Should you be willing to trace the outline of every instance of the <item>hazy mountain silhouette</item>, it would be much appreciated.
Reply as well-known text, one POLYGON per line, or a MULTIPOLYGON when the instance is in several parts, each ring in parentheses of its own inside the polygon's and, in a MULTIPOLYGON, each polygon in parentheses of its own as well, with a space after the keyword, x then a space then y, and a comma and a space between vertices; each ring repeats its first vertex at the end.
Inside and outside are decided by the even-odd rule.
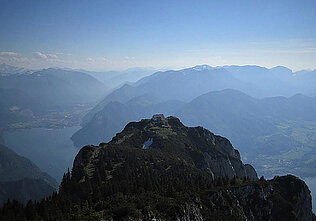
POLYGON ((37 71, 31 73, 25 72, 17 74, 0 75, 0 105, 0 117, 1 121, 0 130, 7 127, 9 123, 24 122, 34 119, 41 116, 45 116, 45 120, 49 118, 48 114, 50 113, 68 111, 75 111, 83 109, 95 104, 103 98, 109 90, 106 86, 91 76, 87 74, 74 71, 70 71, 59 69, 50 68, 37 71))
POLYGON ((33 98, 44 107, 55 109, 66 107, 68 106, 92 103, 103 97, 107 90, 106 86, 105 86, 94 78, 89 75, 83 73, 72 71, 67 71, 59 69, 51 69, 53 68, 37 71, 31 74, 12 75, 6 76, 1 76, 0 87, 6 89, 17 89, 22 91, 29 96, 33 98))
POLYGON ((0 206, 9 199, 15 199, 25 203, 29 200, 39 200, 52 194, 56 189, 58 185, 56 181, 51 177, 47 174, 42 172, 36 165, 26 158, 18 155, 13 151, 1 144, 0 145, 0 206))
POLYGON ((235 66, 213 67, 206 65, 199 65, 197 66, 176 71, 157 72, 141 79, 132 85, 125 85, 112 92, 108 95, 85 116, 83 120, 83 125, 87 122, 110 101, 117 101, 123 103, 134 97, 149 93, 154 95, 164 100, 180 100, 186 102, 210 91, 214 91, 226 89, 236 89, 241 91, 254 97, 289 96, 299 93, 310 95, 316 94, 316 80, 312 76, 316 75, 308 71, 303 73, 298 72, 294 74, 291 70, 281 66, 270 69, 257 66, 235 66))
POLYGON ((122 86, 122 84, 135 82, 144 77, 156 72, 155 69, 147 68, 130 68, 132 69, 128 69, 119 71, 113 71, 97 72, 82 70, 78 70, 78 71, 89 74, 107 86, 111 88, 116 88, 120 86, 122 86))

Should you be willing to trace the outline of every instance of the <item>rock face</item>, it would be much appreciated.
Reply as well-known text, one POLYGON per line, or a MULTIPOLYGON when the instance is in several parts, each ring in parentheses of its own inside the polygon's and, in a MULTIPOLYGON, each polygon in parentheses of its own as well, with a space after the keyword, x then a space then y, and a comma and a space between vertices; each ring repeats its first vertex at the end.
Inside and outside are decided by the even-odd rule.
MULTIPOLYGON (((130 123, 125 127, 123 131, 113 138, 110 144, 118 144, 122 145, 129 144, 136 148, 142 148, 143 144, 149 140, 153 141, 151 147, 170 154, 174 152, 183 154, 191 162, 199 168, 210 173, 213 178, 223 177, 234 178, 232 177, 244 178, 248 177, 252 180, 257 180, 257 174, 253 167, 244 165, 241 161, 239 152, 235 149, 233 147, 228 139, 215 135, 206 129, 199 127, 185 127, 177 117, 169 117, 158 121, 154 118, 150 120, 148 119, 137 122, 130 123)), ((75 160, 75 166, 79 163, 75 160)))
MULTIPOLYGON (((312 210, 311 196, 310 191, 305 183, 305 182, 294 176, 288 175, 289 176, 277 177, 274 178, 274 187, 279 190, 279 195, 287 201, 287 208, 290 204, 294 211, 295 216, 296 220, 300 220, 305 221, 312 220, 312 214, 311 210, 312 210)), ((275 215, 281 219, 281 213, 283 209, 284 211, 285 206, 280 208, 278 205, 274 205, 274 209, 276 210, 275 215)))
POLYGON ((98 146, 87 145, 81 149, 75 159, 72 171, 65 174, 59 189, 59 193, 36 205, 30 205, 22 212, 12 215, 10 208, 15 206, 7 203, 0 211, 0 220, 16 220, 27 215, 29 220, 137 220, 149 221, 158 220, 162 221, 169 220, 201 221, 214 220, 232 220, 253 221, 258 220, 267 221, 312 220, 311 197, 308 188, 304 182, 294 176, 276 177, 272 180, 257 179, 257 175, 252 165, 245 165, 241 162, 239 152, 235 150, 227 139, 213 134, 209 131, 201 127, 186 127, 176 117, 169 117, 164 120, 157 121, 148 119, 130 123, 108 143, 102 143, 98 146), (27 210, 32 207, 32 214, 27 210))

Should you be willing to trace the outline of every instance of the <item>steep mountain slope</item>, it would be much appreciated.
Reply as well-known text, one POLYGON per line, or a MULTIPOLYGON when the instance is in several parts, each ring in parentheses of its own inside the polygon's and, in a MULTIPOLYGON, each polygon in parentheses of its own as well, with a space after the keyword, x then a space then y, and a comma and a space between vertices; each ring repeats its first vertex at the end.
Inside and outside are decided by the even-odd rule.
POLYGON ((47 174, 42 172, 38 167, 29 160, 25 158, 18 155, 14 152, 8 148, 1 144, 0 145, 0 204, 4 203, 9 199, 16 199, 25 202, 30 199, 37 200, 50 195, 54 191, 55 191, 58 185, 56 181, 51 177, 47 174))
POLYGON ((38 167, 29 160, 26 158, 20 156, 5 146, 4 145, 0 145, 0 153, 1 151, 0 160, 1 167, 0 170, 0 180, 3 181, 14 181, 23 178, 33 178, 42 179, 44 180, 52 186, 57 188, 57 184, 56 181, 47 174, 42 172, 38 167))
POLYGON ((307 220, 312 220, 310 191, 304 182, 293 176, 277 177, 270 181, 258 180, 254 169, 249 165, 245 165, 241 162, 238 151, 234 149, 227 139, 213 134, 209 131, 201 127, 186 127, 174 116, 166 119, 146 119, 139 122, 129 123, 124 129, 108 143, 103 143, 98 146, 86 146, 81 149, 75 159, 73 168, 71 173, 66 173, 62 182, 59 193, 40 203, 36 204, 29 203, 26 207, 22 207, 16 202, 6 204, 0 211, 0 218, 9 219, 34 220, 38 219, 69 220, 192 220, 198 221, 207 220, 307 220))

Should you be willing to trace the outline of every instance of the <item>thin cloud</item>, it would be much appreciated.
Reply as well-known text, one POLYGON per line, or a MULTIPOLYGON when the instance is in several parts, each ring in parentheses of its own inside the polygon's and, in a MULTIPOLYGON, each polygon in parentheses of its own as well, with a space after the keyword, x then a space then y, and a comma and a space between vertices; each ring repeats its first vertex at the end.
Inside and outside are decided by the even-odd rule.
POLYGON ((59 53, 53 54, 45 54, 41 52, 35 52, 34 55, 35 58, 42 59, 46 59, 44 60, 49 59, 56 59, 58 58, 57 54, 59 53))
POLYGON ((105 63, 109 63, 112 62, 108 59, 104 57, 100 57, 101 62, 105 63))
POLYGON ((56 59, 59 57, 55 54, 47 54, 46 56, 49 58, 56 59))
POLYGON ((35 52, 34 55, 35 58, 43 59, 47 59, 48 58, 47 55, 44 54, 40 52, 35 52))
POLYGON ((19 54, 15 52, 9 52, 11 51, 7 52, 0 52, 0 56, 18 56, 19 54))

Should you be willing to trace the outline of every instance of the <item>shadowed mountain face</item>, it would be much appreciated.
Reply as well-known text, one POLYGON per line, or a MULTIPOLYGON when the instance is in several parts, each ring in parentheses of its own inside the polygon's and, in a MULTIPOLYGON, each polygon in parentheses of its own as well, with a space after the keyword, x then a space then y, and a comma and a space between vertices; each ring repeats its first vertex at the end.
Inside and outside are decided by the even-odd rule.
POLYGON ((274 168, 279 168, 278 173, 294 172, 301 175, 310 176, 316 175, 310 168, 314 168, 315 162, 313 157, 315 154, 313 146, 316 142, 313 131, 315 127, 316 117, 315 119, 316 105, 315 98, 302 95, 296 95, 288 98, 284 97, 277 97, 260 99, 249 96, 239 91, 233 90, 225 90, 216 92, 210 92, 200 96, 187 103, 173 101, 165 102, 157 102, 154 106, 149 102, 154 102, 158 99, 148 95, 145 102, 139 97, 134 98, 130 101, 124 104, 116 102, 112 102, 106 105, 104 109, 96 114, 91 121, 73 135, 72 139, 77 146, 91 144, 97 144, 103 141, 108 141, 118 132, 123 128, 123 125, 132 120, 138 120, 145 116, 149 116, 159 110, 159 113, 170 114, 177 116, 185 123, 191 126, 201 125, 213 131, 217 134, 221 134, 229 138, 232 142, 243 154, 246 160, 257 166, 259 171, 267 176, 273 176, 274 168), (282 158, 282 162, 277 161, 282 158))
POLYGON ((244 220, 312 220, 310 193, 305 183, 294 176, 277 177, 269 181, 262 179, 258 181, 256 173, 252 166, 243 164, 240 159, 239 153, 226 138, 220 137, 201 127, 186 127, 176 117, 169 117, 165 119, 161 117, 128 123, 122 132, 118 134, 108 143, 103 143, 98 146, 85 146, 80 150, 75 159, 71 173, 66 173, 61 184, 59 193, 40 203, 36 204, 29 203, 26 207, 22 207, 17 203, 7 203, 0 211, 0 218, 7 219, 17 219, 26 217, 30 220, 46 219, 61 220, 160 220, 244 220), (19 208, 19 213, 11 213, 14 208, 19 208))
POLYGON ((0 203, 1 205, 9 199, 13 200, 14 199, 24 203, 31 199, 34 200, 39 200, 43 198, 52 194, 56 189, 58 185, 56 181, 51 177, 47 174, 42 172, 38 167, 29 160, 25 158, 18 155, 14 152, 8 148, 0 144, 0 203))

